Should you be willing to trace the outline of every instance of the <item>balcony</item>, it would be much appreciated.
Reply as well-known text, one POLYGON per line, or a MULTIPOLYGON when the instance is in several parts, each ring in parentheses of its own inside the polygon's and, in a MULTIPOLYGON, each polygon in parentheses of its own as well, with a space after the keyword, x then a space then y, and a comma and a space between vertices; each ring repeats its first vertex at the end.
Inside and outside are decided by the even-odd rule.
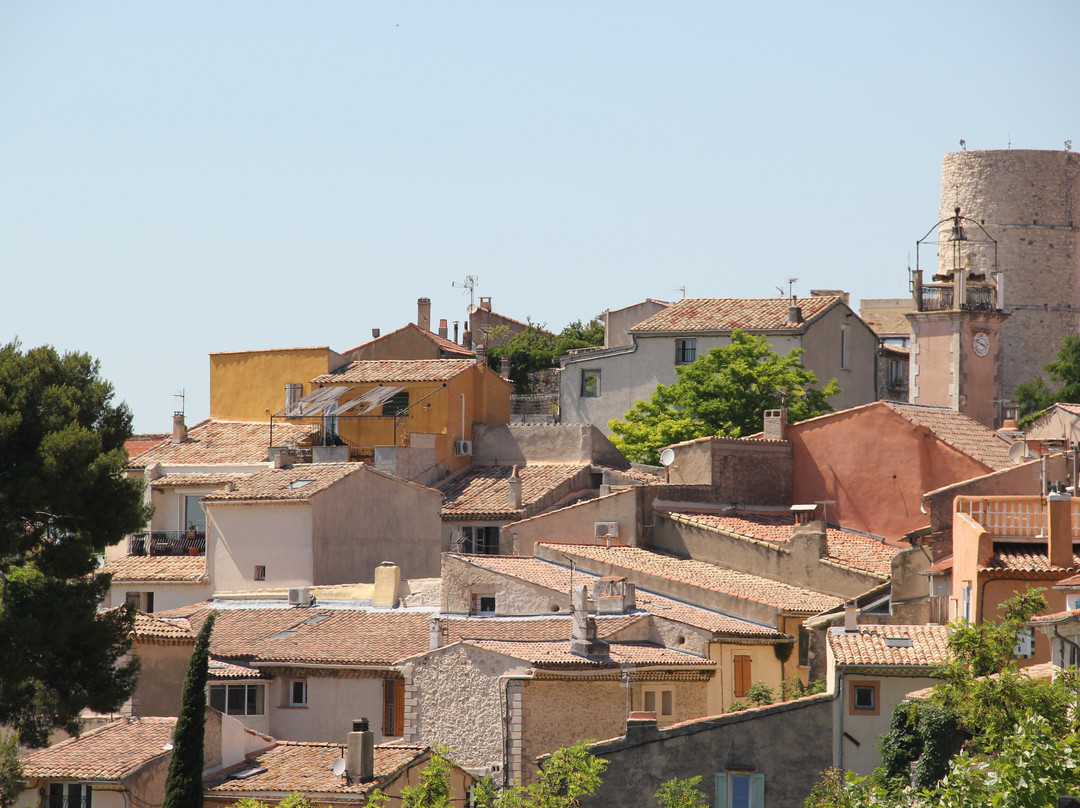
MULTIPOLYGON (((993 538, 1017 541, 1045 541, 1048 530, 1046 500, 1037 496, 994 496, 982 498, 957 497, 954 506, 956 512, 965 514, 984 528, 993 538)), ((1071 522, 1072 536, 1080 535, 1080 498, 1073 498, 1071 502, 1071 522)))
POLYGON ((151 530, 129 535, 128 554, 134 556, 204 556, 206 551, 206 534, 197 530, 181 531, 171 531, 151 530))

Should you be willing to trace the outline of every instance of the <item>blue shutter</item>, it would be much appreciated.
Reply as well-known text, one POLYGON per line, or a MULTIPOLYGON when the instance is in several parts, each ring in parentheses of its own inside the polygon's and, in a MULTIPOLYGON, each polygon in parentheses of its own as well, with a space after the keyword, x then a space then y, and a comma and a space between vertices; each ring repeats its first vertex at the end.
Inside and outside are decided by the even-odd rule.
POLYGON ((727 774, 723 772, 719 772, 715 774, 715 808, 727 808, 728 801, 727 786, 727 774))
POLYGON ((750 808, 764 808, 764 795, 765 777, 763 773, 755 773, 750 776, 751 795, 750 808))

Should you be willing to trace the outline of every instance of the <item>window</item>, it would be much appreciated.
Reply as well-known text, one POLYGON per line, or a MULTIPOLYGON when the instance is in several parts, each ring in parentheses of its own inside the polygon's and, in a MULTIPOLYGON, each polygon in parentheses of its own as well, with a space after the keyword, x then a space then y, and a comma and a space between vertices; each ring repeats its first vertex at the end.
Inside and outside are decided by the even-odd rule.
POLYGON ((875 716, 880 714, 879 693, 880 684, 876 681, 850 681, 849 686, 849 714, 856 715, 868 715, 875 716))
POLYGON ((717 808, 764 808, 764 773, 732 771, 715 773, 715 784, 716 804, 717 808))
POLYGON ((601 371, 597 369, 595 370, 583 370, 581 378, 581 397, 600 397, 601 393, 601 371))
POLYGON ((1034 656, 1035 648, 1035 631, 1034 627, 1020 628, 1017 634, 1017 641, 1013 651, 1013 658, 1029 658, 1034 656))
POLYGON ((680 365, 693 363, 696 359, 696 339, 685 339, 683 340, 676 340, 676 364, 680 365))
POLYGON ((50 783, 48 797, 48 808, 91 808, 92 800, 92 788, 91 784, 71 783, 50 783))
POLYGON ((266 567, 263 565, 255 565, 254 570, 254 581, 266 581, 266 567))
POLYGON ((299 707, 307 706, 307 681, 303 679, 293 680, 289 683, 288 706, 299 707))
POLYGON ((734 655, 733 659, 734 675, 734 690, 733 695, 736 697, 744 697, 752 684, 752 675, 751 656, 747 655, 734 655))
POLYGON ((386 679, 384 683, 383 737, 396 737, 404 735, 404 718, 405 682, 401 679, 386 679))
POLYGON ((481 616, 494 616, 496 612, 496 599, 494 595, 474 595, 473 614, 481 616))
POLYGON ((889 385, 893 387, 898 387, 904 384, 906 377, 904 363, 900 360, 889 360, 889 385))
POLYGON ((840 335, 841 369, 850 369, 849 358, 849 350, 848 325, 842 325, 840 335))
POLYGON ((125 592, 125 602, 133 605, 136 610, 148 614, 154 611, 154 592, 125 592))
POLYGON ((394 395, 383 404, 382 413, 383 416, 396 416, 406 414, 409 407, 409 393, 406 389, 394 395))
POLYGON ((201 507, 202 495, 196 496, 184 496, 184 525, 181 527, 185 530, 194 529, 198 533, 205 534, 206 530, 206 516, 201 507))
POLYGON ((970 622, 971 618, 971 606, 972 586, 970 581, 964 581, 962 589, 962 611, 960 616, 963 621, 970 622))
POLYGON ((673 714, 673 693, 669 690, 661 691, 661 715, 665 716, 669 716, 673 714))
POLYGON ((799 666, 808 666, 808 662, 810 643, 810 635, 809 631, 804 625, 800 625, 798 631, 798 662, 799 666))
POLYGON ((462 552, 469 554, 481 554, 498 555, 499 549, 499 526, 473 527, 467 526, 462 528, 462 535, 463 539, 462 552))
POLYGON ((265 686, 261 684, 230 684, 226 685, 210 685, 210 706, 224 713, 231 715, 265 715, 264 701, 265 697, 265 686))
POLYGON ((645 711, 655 712, 659 715, 666 716, 671 716, 673 713, 673 692, 670 690, 657 691, 645 690, 643 700, 643 707, 645 711), (659 693, 660 709, 657 711, 657 697, 659 693))

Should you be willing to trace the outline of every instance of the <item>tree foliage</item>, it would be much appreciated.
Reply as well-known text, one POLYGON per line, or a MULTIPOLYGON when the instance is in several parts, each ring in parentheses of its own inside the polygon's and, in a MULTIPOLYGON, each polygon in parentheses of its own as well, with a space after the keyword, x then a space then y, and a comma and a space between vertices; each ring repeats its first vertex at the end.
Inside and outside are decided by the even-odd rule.
POLYGON ((773 351, 764 337, 733 331, 729 346, 714 348, 691 364, 676 367, 677 380, 671 385, 659 385, 649 401, 638 401, 626 414, 623 420, 614 419, 608 422, 614 444, 632 461, 657 464, 660 449, 670 444, 705 436, 737 437, 761 431, 764 410, 786 407, 790 423, 832 411, 827 399, 841 391, 835 379, 819 390, 815 374, 802 365, 800 349, 793 349, 782 357, 773 351))
POLYGON ((676 778, 665 782, 654 795, 661 808, 708 808, 709 802, 707 795, 697 788, 703 778, 699 775, 690 778, 682 779, 676 778))
POLYGON ((79 713, 86 708, 105 713, 119 708, 135 687, 136 661, 120 662, 129 647, 134 615, 127 607, 100 614, 96 611, 109 586, 109 578, 96 573, 96 555, 146 523, 140 481, 124 478, 124 441, 131 433, 131 415, 125 404, 112 405, 113 387, 99 376, 99 364, 85 353, 59 354, 49 346, 23 351, 18 341, 0 347, 0 648, 4 648, 0 676, 0 722, 18 729, 23 744, 42 747, 55 727, 77 735, 79 713))
POLYGON ((1027 418, 1056 403, 1080 403, 1080 337, 1076 333, 1066 336, 1055 360, 1045 365, 1044 369, 1051 379, 1059 384, 1056 389, 1049 386, 1041 375, 1017 386, 1014 395, 1019 406, 1021 418, 1027 418))
POLYGON ((181 707, 174 734, 174 746, 166 778, 163 808, 200 808, 203 804, 203 787, 205 714, 210 640, 216 614, 211 612, 197 635, 193 652, 190 658, 181 696, 181 707))
POLYGON ((600 320, 595 319, 585 323, 579 320, 569 324, 557 335, 547 330, 543 324, 535 324, 529 319, 525 330, 514 335, 506 325, 494 327, 488 334, 486 341, 489 367, 501 373, 501 361, 504 356, 510 358, 510 374, 512 382, 520 387, 527 384, 529 374, 541 370, 558 366, 558 357, 575 349, 602 346, 604 341, 604 326, 600 320))
POLYGON ((18 797, 25 788, 24 775, 20 760, 19 749, 19 737, 17 732, 0 733, 0 808, 12 808, 15 804, 18 797))

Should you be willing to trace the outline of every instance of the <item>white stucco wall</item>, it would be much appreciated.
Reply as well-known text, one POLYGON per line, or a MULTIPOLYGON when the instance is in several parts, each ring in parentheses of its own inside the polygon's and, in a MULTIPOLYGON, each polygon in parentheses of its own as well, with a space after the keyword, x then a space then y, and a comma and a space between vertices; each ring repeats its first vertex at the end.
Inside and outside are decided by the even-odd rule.
POLYGON ((310 741, 346 741, 354 719, 366 717, 378 743, 388 740, 383 734, 383 676, 375 673, 296 668, 266 669, 276 676, 269 684, 267 694, 270 734, 278 739, 310 741), (301 678, 307 682, 307 707, 293 707, 288 705, 291 683, 301 678))
POLYGON ((214 593, 257 588, 283 588, 313 585, 312 517, 311 508, 307 503, 216 503, 208 506, 207 567, 214 593), (255 565, 266 566, 266 581, 254 581, 255 565))

